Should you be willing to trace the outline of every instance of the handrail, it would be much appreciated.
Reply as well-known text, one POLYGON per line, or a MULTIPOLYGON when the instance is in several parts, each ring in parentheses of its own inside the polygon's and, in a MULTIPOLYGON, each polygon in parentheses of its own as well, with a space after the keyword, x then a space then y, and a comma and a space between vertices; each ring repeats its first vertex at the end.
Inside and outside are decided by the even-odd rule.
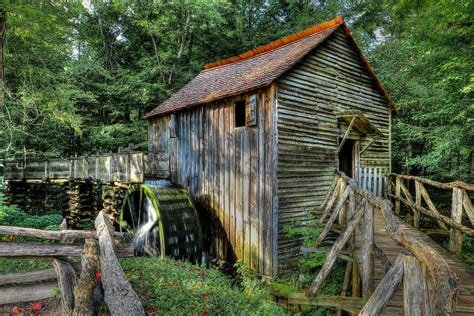
POLYGON ((416 180, 422 183, 430 185, 438 188, 445 189, 452 189, 455 187, 470 191, 474 191, 474 185, 472 184, 468 184, 464 182, 460 181, 451 182, 447 183, 443 183, 428 179, 415 176, 398 174, 396 173, 390 173, 389 176, 398 177, 409 180, 416 180))

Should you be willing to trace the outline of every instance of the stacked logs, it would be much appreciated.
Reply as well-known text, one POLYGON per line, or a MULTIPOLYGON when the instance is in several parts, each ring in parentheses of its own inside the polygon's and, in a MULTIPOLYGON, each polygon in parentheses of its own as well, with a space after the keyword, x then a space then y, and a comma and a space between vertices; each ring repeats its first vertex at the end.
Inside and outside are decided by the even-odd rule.
POLYGON ((6 197, 6 202, 10 205, 18 205, 21 209, 25 209, 27 205, 28 186, 26 181, 14 181, 9 180, 5 184, 4 192, 6 197))
POLYGON ((102 185, 102 202, 103 200, 102 211, 115 223, 120 213, 126 193, 130 186, 125 184, 116 182, 114 183, 110 183, 102 185))
POLYGON ((67 226, 75 229, 79 228, 86 223, 92 222, 100 210, 96 207, 97 203, 95 197, 94 183, 91 181, 76 181, 70 180, 67 192, 69 200, 68 204, 68 208, 64 215, 67 221, 67 226))

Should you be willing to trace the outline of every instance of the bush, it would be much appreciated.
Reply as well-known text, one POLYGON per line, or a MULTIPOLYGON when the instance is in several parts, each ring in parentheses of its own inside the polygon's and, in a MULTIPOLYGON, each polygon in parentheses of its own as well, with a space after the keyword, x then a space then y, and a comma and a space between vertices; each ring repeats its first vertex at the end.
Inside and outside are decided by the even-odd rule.
POLYGON ((239 268, 240 272, 245 274, 240 277, 243 281, 241 286, 234 286, 231 279, 215 269, 207 269, 188 263, 167 258, 160 260, 142 257, 122 259, 121 264, 133 287, 137 291, 146 310, 167 315, 202 315, 206 313, 210 315, 283 315, 286 311, 273 303, 269 294, 258 280, 252 277, 250 273, 239 268))

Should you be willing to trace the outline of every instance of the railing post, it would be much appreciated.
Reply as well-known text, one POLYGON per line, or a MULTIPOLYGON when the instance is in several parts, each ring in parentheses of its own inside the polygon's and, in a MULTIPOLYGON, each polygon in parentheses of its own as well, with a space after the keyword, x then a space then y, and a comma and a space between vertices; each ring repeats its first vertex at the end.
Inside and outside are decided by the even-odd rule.
MULTIPOLYGON (((462 220, 463 200, 463 190, 455 186, 453 189, 451 219, 457 223, 461 224, 462 220)), ((457 255, 461 254, 462 248, 462 236, 460 231, 453 227, 450 230, 450 251, 457 255)))
POLYGON ((396 177, 396 183, 395 194, 397 198, 395 202, 395 214, 397 214, 397 216, 400 212, 400 200, 399 200, 401 197, 400 192, 401 194, 401 178, 397 176, 396 177))
POLYGON ((374 287, 374 259, 373 255, 374 233, 374 208, 370 203, 366 203, 365 206, 363 221, 363 229, 362 256, 362 293, 364 299, 368 299, 371 295, 373 291, 374 287))
POLYGON ((407 251, 402 251, 401 255, 403 259, 403 281, 404 303, 404 307, 405 315, 434 315, 433 311, 431 310, 426 275, 426 270, 415 256, 407 251))
MULTIPOLYGON (((421 207, 421 191, 420 187, 421 183, 417 180, 415 180, 415 185, 416 195, 415 202, 416 206, 421 207)), ((418 228, 419 227, 420 219, 420 213, 417 209, 413 209, 414 215, 414 227, 418 228)))

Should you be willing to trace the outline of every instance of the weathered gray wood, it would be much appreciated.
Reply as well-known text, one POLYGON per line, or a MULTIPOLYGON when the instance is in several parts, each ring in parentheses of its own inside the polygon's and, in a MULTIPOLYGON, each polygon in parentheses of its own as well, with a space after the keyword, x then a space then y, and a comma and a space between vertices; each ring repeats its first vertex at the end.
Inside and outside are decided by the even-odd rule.
POLYGON ((463 196, 463 205, 467 215, 469 218, 472 225, 474 226, 474 209, 471 201, 466 191, 464 191, 463 196))
MULTIPOLYGON (((341 233, 333 247, 331 251, 328 255, 324 264, 317 276, 310 287, 308 291, 309 295, 314 295, 321 286, 323 282, 329 273, 337 257, 349 238, 364 214, 364 209, 366 206, 365 202, 362 202, 358 209, 348 223, 346 229, 341 233)), ((348 186, 349 190, 351 188, 348 186)))
POLYGON ((362 222, 363 223, 362 246, 361 253, 362 251, 362 271, 361 275, 362 285, 362 293, 364 299, 368 299, 372 293, 374 288, 374 258, 373 254, 374 238, 374 211, 373 207, 368 203, 362 222))
POLYGON ((390 269, 392 265, 390 261, 383 251, 374 243, 373 246, 373 251, 374 257, 378 259, 385 271, 386 272, 388 272, 390 269))
POLYGON ((92 295, 94 290, 98 285, 98 281, 96 278, 96 273, 100 271, 99 253, 98 242, 94 239, 86 239, 81 260, 81 273, 74 288, 74 305, 73 316, 91 315, 95 315, 98 308, 99 307, 94 305, 100 305, 100 302, 92 302, 92 295))
POLYGON ((144 310, 137 295, 129 283, 119 263, 114 249, 113 226, 109 218, 100 212, 97 217, 95 223, 100 251, 100 261, 102 273, 102 281, 104 289, 104 298, 111 315, 144 315, 144 310))
POLYGON ((315 243, 317 247, 322 242, 329 232, 332 225, 337 217, 339 212, 344 205, 344 204, 348 197, 352 188, 349 186, 347 186, 341 196, 334 210, 317 239, 315 243))
MULTIPOLYGON (((421 207, 421 195, 420 182, 415 180, 415 186, 416 192, 415 190, 416 196, 415 203, 417 207, 421 207)), ((414 210, 413 208, 414 214, 414 227, 419 228, 420 220, 420 213, 416 207, 414 210)))
POLYGON ((323 306, 339 308, 351 313, 358 313, 364 304, 363 299, 350 297, 338 296, 325 296, 309 297, 301 293, 290 293, 288 296, 288 305, 302 305, 323 306))
MULTIPOLYGON (((395 195, 397 198, 401 198, 401 181, 402 181, 400 177, 396 177, 396 182, 395 195)), ((400 200, 397 199, 395 202, 395 214, 399 214, 400 212, 400 200)))
MULTIPOLYGON (((462 220, 463 204, 463 190, 458 187, 454 187, 452 193, 452 207, 451 216, 452 220, 456 223, 461 224, 462 220)), ((450 251, 455 254, 459 255, 462 250, 462 238, 461 231, 452 227, 450 231, 450 251)))
POLYGON ((324 222, 325 219, 329 214, 332 208, 338 197, 341 193, 342 192, 341 188, 343 184, 343 183, 338 180, 336 184, 335 188, 327 204, 326 204, 320 219, 321 222, 324 222))
POLYGON ((428 287, 426 277, 425 267, 421 265, 417 258, 409 252, 405 252, 401 254, 403 261, 403 270, 404 275, 403 280, 404 302, 404 307, 405 315, 422 316, 429 316, 433 314, 431 310, 429 298, 428 287))
MULTIPOLYGON (((76 238, 95 238, 96 234, 96 231, 78 230, 69 230, 49 231, 30 228, 19 227, 9 226, 0 226, 0 235, 19 235, 24 236, 35 237, 44 239, 61 240, 73 240, 76 238)), ((114 235, 115 238, 123 238, 124 234, 119 232, 115 232, 114 235)))
POLYGON ((53 289, 57 287, 57 283, 55 282, 45 282, 34 284, 23 285, 19 285, 4 287, 0 287, 0 305, 7 304, 35 301, 48 298, 55 296, 53 289))
MULTIPOLYGON (((56 244, 34 243, 0 243, 0 257, 50 257, 73 256, 80 256, 82 252, 82 246, 75 244, 56 244)), ((118 257, 128 257, 133 256, 133 245, 128 244, 117 248, 116 253, 118 257)))
POLYGON ((361 310, 359 315, 363 316, 367 316, 378 315, 384 308, 387 304, 403 278, 404 266, 402 257, 399 254, 399 256, 378 286, 375 289, 372 295, 361 310))
POLYGON ((74 295, 73 290, 77 282, 77 277, 76 272, 70 262, 66 260, 59 258, 54 258, 53 263, 57 276, 58 284, 61 294, 62 307, 63 315, 71 315, 74 309, 74 295))
POLYGON ((390 176, 400 177, 401 178, 409 180, 416 180, 422 183, 442 189, 446 189, 450 190, 454 188, 454 187, 458 187, 458 188, 470 191, 474 191, 474 185, 470 184, 468 184, 459 181, 447 183, 442 183, 435 181, 419 177, 399 174, 391 173, 390 176))
MULTIPOLYGON (((332 251, 332 247, 319 247, 315 248, 302 246, 300 248, 301 253, 305 254, 306 253, 323 253, 328 254, 332 251)), ((347 251, 342 250, 338 255, 338 258, 345 260, 349 262, 353 262, 354 260, 350 253, 347 251)))
MULTIPOLYGON (((435 219, 437 219, 441 220, 449 226, 455 229, 474 237, 474 229, 469 228, 457 222, 450 218, 445 216, 438 213, 433 213, 432 211, 425 208, 416 206, 415 204, 409 201, 402 198, 398 199, 408 206, 412 208, 416 208, 422 213, 435 219)), ((396 197, 392 195, 388 195, 391 196, 395 199, 396 199, 396 197)))
POLYGON ((18 273, 0 274, 0 287, 2 286, 18 284, 23 284, 38 283, 48 281, 53 281, 57 279, 56 273, 54 269, 45 269, 45 270, 23 273, 24 272, 18 273))
MULTIPOLYGON (((433 213, 440 214, 438 210, 436 208, 424 186, 422 182, 416 181, 417 184, 422 196, 426 203, 428 207, 433 213)), ((437 221, 439 225, 442 229, 447 229, 447 227, 442 220, 437 220, 437 221)))

